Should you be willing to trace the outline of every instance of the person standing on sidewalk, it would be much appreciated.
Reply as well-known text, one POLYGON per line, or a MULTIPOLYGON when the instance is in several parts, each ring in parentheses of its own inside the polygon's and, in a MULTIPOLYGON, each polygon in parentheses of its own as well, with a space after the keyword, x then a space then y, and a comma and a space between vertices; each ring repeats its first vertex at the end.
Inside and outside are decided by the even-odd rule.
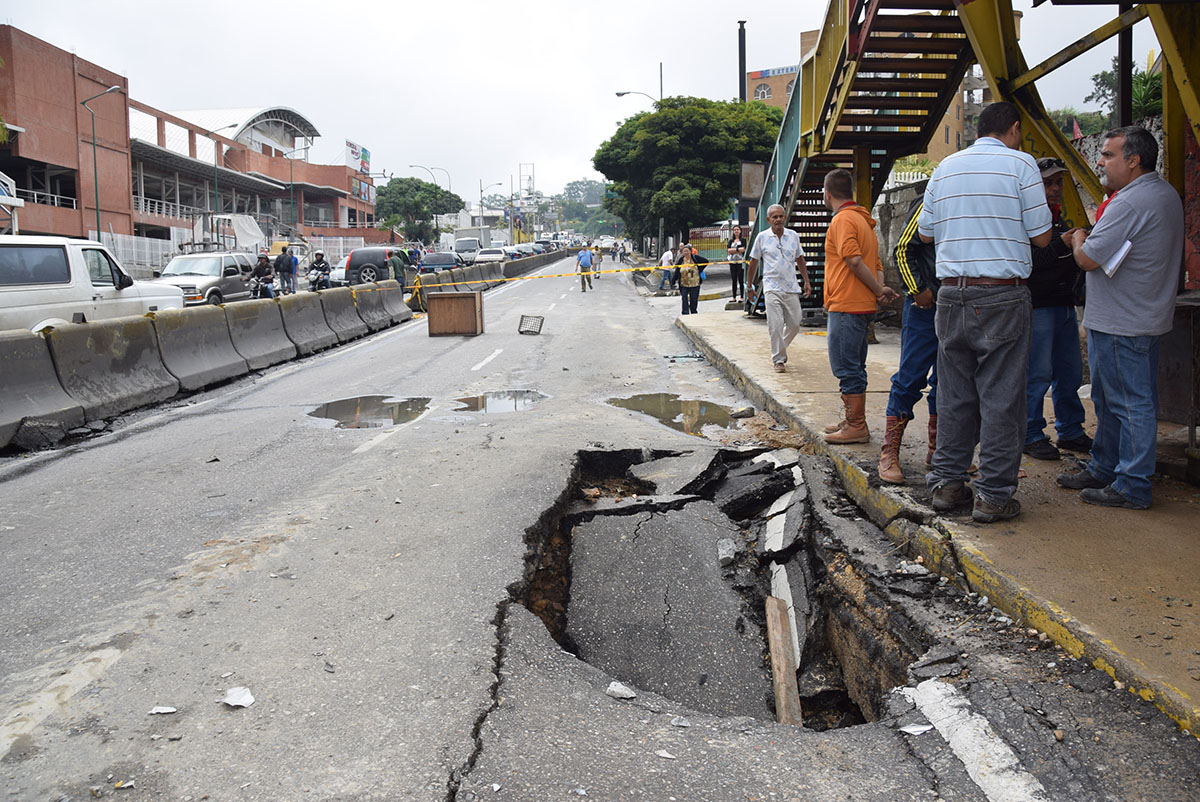
POLYGON ((1067 169, 1061 159, 1047 157, 1038 161, 1048 205, 1052 215, 1052 239, 1048 246, 1032 250, 1033 269, 1029 281, 1032 304, 1032 331, 1027 380, 1027 424, 1023 452, 1038 460, 1056 460, 1060 458, 1059 448, 1086 453, 1091 449, 1092 441, 1083 430, 1085 411, 1078 393, 1082 380, 1082 359, 1075 305, 1076 289, 1081 273, 1072 255, 1071 241, 1073 230, 1069 231, 1061 216, 1061 202, 1067 169), (1045 434, 1044 400, 1048 389, 1052 396, 1058 447, 1053 446, 1045 434))
POLYGON ((1026 419, 1025 391, 1031 329, 1031 307, 1027 281, 1032 268, 1031 247, 1045 247, 1051 240, 1051 221, 1039 170, 1032 157, 1018 149, 1021 142, 1021 120, 1016 106, 1002 101, 985 106, 978 121, 978 140, 970 147, 946 157, 937 167, 926 188, 918 233, 923 242, 936 243, 936 274, 940 281, 935 322, 938 335, 939 430, 932 468, 927 478, 935 510, 945 512, 972 501, 972 490, 965 485, 975 443, 980 443, 979 477, 974 483, 973 520, 984 524, 1019 516, 1021 503, 1015 498, 1026 419))
POLYGON ((660 282, 656 291, 663 291, 664 284, 668 284, 668 289, 673 289, 675 285, 674 278, 674 255, 671 247, 668 246, 664 251, 659 261, 660 282))
POLYGON ((871 438, 865 417, 867 378, 868 327, 874 320, 878 303, 890 303, 900 296, 883 283, 883 272, 875 229, 876 223, 868 210, 853 200, 854 184, 850 171, 838 168, 827 173, 824 180, 824 202, 834 215, 828 227, 825 242, 825 307, 828 313, 827 336, 828 356, 832 372, 838 379, 844 411, 843 422, 825 435, 826 442, 836 444, 865 443, 871 438))
POLYGON ((592 287, 592 282, 593 258, 591 249, 585 246, 578 253, 576 258, 578 271, 580 275, 581 287, 581 292, 585 292, 592 287))
POLYGON ((1098 421, 1090 460, 1083 472, 1060 474, 1056 481, 1063 487, 1080 490, 1085 503, 1133 509, 1148 509, 1152 499, 1151 477, 1156 467, 1157 421, 1157 380, 1159 336, 1171 332, 1184 250, 1184 219, 1181 201, 1175 189, 1155 172, 1158 146, 1152 134, 1139 126, 1127 126, 1107 132, 1098 163, 1103 174, 1102 183, 1114 196, 1090 234, 1081 228, 1071 232, 1073 258, 1086 273, 1086 304, 1083 325, 1087 330, 1092 399, 1098 421))
POLYGON ((761 259, 763 266, 762 281, 773 365, 775 372, 786 372, 787 348, 799 331, 801 316, 801 288, 795 274, 799 271, 803 280, 803 297, 811 296, 812 289, 807 270, 805 255, 796 232, 785 227, 785 211, 780 204, 772 204, 767 211, 767 218, 770 228, 757 236, 751 248, 750 269, 755 271, 761 259))
POLYGON ((894 258, 906 290, 902 319, 900 363, 892 378, 886 414, 886 431, 877 471, 882 482, 902 485, 906 481, 899 463, 899 450, 904 432, 924 388, 928 385, 927 401, 929 410, 927 466, 931 465, 937 439, 937 410, 936 403, 938 343, 935 326, 934 302, 937 284, 935 268, 935 246, 923 242, 917 234, 918 220, 923 207, 923 199, 919 196, 910 204, 908 220, 895 247, 894 258))
POLYGON ((746 245, 740 225, 734 225, 728 245, 729 266, 732 288, 732 301, 737 301, 740 297, 744 302, 745 296, 744 273, 743 263, 745 258, 746 245))

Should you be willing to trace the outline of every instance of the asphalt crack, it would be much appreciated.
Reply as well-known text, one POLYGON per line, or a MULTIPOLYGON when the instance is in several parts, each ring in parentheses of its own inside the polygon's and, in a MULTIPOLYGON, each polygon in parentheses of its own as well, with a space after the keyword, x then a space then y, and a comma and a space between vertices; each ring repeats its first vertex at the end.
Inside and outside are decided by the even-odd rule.
POLYGON ((446 798, 447 802, 456 802, 463 781, 475 766, 483 749, 482 728, 489 715, 500 706, 499 690, 506 642, 506 620, 509 607, 513 603, 510 598, 498 603, 491 623, 495 630, 495 645, 491 670, 492 678, 488 691, 490 702, 479 714, 473 724, 471 732, 473 747, 466 759, 457 769, 452 770, 448 778, 446 798))

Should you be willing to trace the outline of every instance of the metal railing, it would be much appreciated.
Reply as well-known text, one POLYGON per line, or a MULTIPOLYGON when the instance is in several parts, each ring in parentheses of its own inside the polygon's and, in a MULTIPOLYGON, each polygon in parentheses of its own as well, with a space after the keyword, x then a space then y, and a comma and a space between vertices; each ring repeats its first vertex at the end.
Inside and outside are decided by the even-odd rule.
POLYGON ((208 210, 197 207, 190 206, 134 195, 133 200, 133 207, 135 212, 158 216, 185 219, 191 219, 201 215, 208 214, 208 210))
POLYGON ((15 196, 21 199, 35 204, 74 209, 77 208, 77 200, 73 198, 40 191, 24 189, 17 187, 15 191, 15 196))

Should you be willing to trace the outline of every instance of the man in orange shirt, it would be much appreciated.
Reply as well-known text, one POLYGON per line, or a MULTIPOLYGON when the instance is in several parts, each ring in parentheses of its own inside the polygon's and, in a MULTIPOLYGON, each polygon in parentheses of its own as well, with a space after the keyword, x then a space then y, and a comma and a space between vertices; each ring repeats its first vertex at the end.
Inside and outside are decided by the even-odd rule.
POLYGON ((850 172, 844 169, 835 169, 826 175, 824 181, 824 203, 835 214, 827 230, 824 295, 824 304, 828 313, 827 340, 831 369, 838 379, 845 413, 844 419, 825 435, 828 443, 843 444, 868 442, 870 436, 865 417, 866 366, 869 326, 874 319, 878 303, 891 303, 899 298, 896 292, 883 284, 883 272, 875 230, 876 222, 866 208, 853 200, 854 183, 850 172))

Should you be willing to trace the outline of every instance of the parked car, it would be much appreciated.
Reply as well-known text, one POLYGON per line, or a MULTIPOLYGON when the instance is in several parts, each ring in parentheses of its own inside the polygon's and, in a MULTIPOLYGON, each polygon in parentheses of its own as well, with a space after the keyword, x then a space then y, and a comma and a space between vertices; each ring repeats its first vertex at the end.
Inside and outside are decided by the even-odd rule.
POLYGON ((467 266, 462 256, 454 251, 428 253, 423 256, 417 268, 418 273, 431 273, 467 266))
POLYGON ((178 286, 134 280, 102 244, 92 241, 49 236, 0 235, 0 329, 39 329, 49 326, 135 315, 183 306, 183 292, 178 286))
POLYGON ((346 286, 345 272, 349 259, 348 255, 338 260, 331 265, 330 280, 331 287, 346 286))
POLYGON ((522 243, 515 246, 522 258, 535 255, 536 252, 532 244, 528 243, 522 243))
POLYGON ((152 283, 174 285, 183 291, 185 305, 218 304, 249 299, 251 295, 247 282, 243 278, 253 267, 253 259, 248 253, 234 252, 203 252, 174 256, 161 271, 155 271, 152 283))
POLYGON ((477 254, 475 260, 475 264, 479 264, 493 262, 501 262, 506 261, 507 257, 505 248, 500 247, 486 248, 480 250, 477 254))
POLYGON ((353 249, 346 259, 346 264, 340 267, 340 275, 334 276, 336 270, 331 272, 331 284, 353 285, 395 278, 388 267, 387 260, 393 254, 399 255, 404 267, 412 267, 411 259, 404 248, 397 246, 367 246, 353 249))
POLYGON ((503 250, 509 260, 515 260, 520 258, 524 255, 514 246, 504 246, 503 250))

